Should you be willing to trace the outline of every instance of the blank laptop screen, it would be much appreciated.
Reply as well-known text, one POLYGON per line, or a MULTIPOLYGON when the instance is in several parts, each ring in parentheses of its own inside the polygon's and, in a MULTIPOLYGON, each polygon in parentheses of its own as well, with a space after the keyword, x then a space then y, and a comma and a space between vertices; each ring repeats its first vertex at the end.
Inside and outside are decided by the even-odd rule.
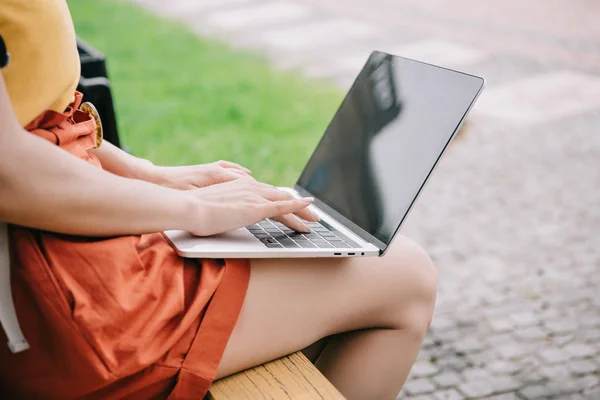
POLYGON ((300 177, 297 185, 387 245, 397 230, 441 154, 484 84, 482 78, 375 51, 370 57, 341 105, 300 177))

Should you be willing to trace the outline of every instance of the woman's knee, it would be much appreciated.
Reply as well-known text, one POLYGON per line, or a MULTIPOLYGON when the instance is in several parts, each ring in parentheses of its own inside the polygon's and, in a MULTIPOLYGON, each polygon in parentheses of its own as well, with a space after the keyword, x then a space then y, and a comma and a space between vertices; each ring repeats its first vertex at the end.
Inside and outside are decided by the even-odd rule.
POLYGON ((390 274, 389 278, 394 287, 390 296, 391 308, 389 316, 394 319, 393 322, 398 328, 409 329, 424 335, 431 323, 437 294, 437 272, 431 259, 423 248, 414 241, 404 236, 398 236, 386 255, 381 260, 386 266, 390 274))

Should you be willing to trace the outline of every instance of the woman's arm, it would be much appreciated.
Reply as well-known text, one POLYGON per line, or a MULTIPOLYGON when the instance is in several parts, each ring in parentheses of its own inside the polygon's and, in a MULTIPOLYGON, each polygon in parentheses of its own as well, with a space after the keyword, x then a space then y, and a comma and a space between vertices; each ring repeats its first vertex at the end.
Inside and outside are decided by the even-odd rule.
POLYGON ((150 161, 133 156, 109 143, 105 140, 100 147, 91 151, 99 158, 104 169, 117 175, 129 178, 142 180, 170 188, 186 190, 204 187, 237 179, 250 176, 251 171, 235 163, 224 161, 219 161, 208 164, 172 167, 155 166, 150 161))
POLYGON ((151 171, 154 166, 150 161, 136 157, 124 151, 104 140, 99 148, 91 150, 99 159, 104 169, 117 175, 124 177, 148 181, 152 181, 151 171))
POLYGON ((63 233, 98 236, 154 232, 170 229, 185 229, 200 234, 216 233, 253 223, 264 218, 295 212, 310 219, 308 212, 303 210, 309 205, 307 201, 294 200, 274 192, 263 184, 248 182, 235 183, 222 188, 214 186, 210 193, 200 189, 188 191, 179 191, 139 180, 127 179, 99 169, 75 157, 54 145, 23 130, 17 121, 8 97, 3 78, 0 72, 0 220, 16 224, 63 233))

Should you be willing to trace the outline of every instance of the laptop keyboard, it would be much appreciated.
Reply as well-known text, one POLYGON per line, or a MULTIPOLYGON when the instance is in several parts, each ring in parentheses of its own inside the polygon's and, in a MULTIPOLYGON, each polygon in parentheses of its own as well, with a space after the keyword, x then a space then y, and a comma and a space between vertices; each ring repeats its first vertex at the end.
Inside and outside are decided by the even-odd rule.
POLYGON ((303 233, 297 232, 278 222, 267 219, 261 221, 254 225, 249 226, 246 228, 268 248, 357 248, 361 247, 330 225, 323 221, 313 223, 311 222, 303 222, 311 229, 311 233, 303 233))

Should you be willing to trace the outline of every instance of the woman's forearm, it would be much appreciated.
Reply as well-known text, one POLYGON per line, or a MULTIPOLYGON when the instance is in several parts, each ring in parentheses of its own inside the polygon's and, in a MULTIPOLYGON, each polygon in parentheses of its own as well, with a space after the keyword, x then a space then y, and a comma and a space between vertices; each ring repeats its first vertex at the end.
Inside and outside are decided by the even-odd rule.
POLYGON ((150 161, 136 157, 120 149, 109 142, 103 141, 102 145, 98 148, 91 151, 98 157, 104 169, 117 175, 129 178, 149 181, 153 181, 151 176, 153 164, 150 161))
MULTIPOLYGON (((123 178, 97 168, 69 154, 63 150, 17 127, 18 131, 0 134, 0 220, 16 224, 63 233, 99 236, 153 232, 169 229, 186 229, 187 214, 195 207, 194 199, 185 193, 138 180, 123 178)), ((0 124, 0 130, 13 129, 4 124, 0 124)))

